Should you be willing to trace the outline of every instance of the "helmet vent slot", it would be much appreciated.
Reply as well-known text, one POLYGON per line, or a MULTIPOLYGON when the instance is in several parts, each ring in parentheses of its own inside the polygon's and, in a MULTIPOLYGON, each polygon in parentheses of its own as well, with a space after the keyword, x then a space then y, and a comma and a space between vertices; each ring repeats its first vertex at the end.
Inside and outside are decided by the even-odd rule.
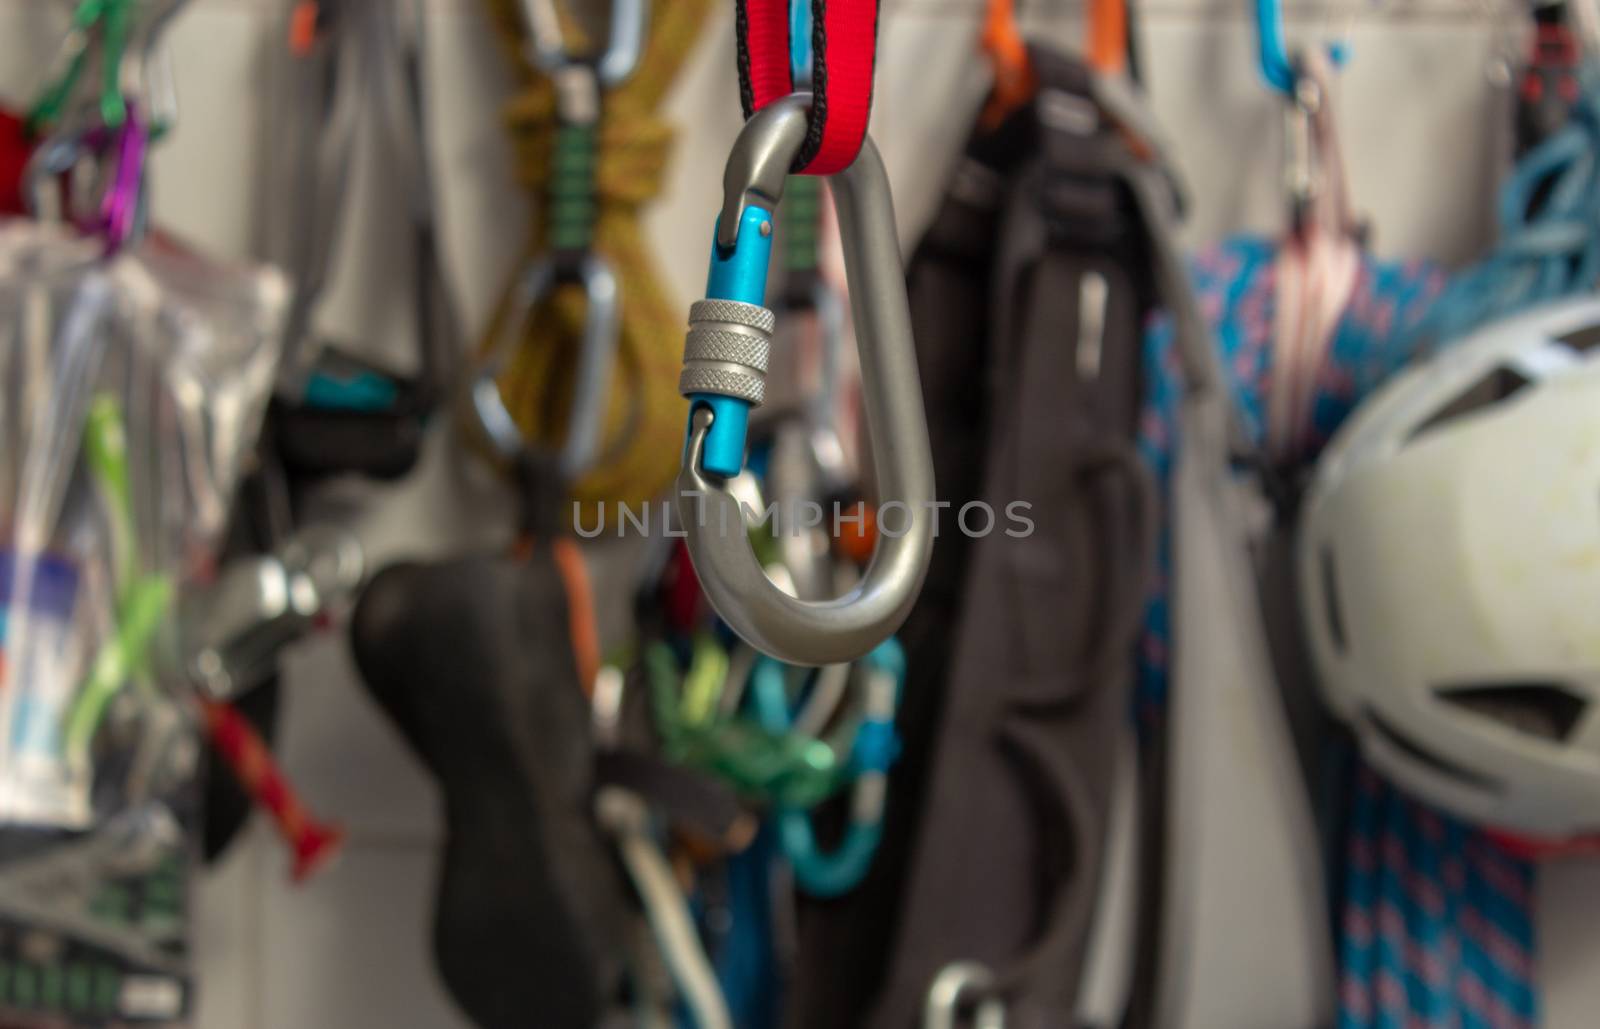
POLYGON ((1320 551, 1320 573, 1324 611, 1329 638, 1340 655, 1347 653, 1347 644, 1344 619, 1338 587, 1335 557, 1332 546, 1324 545, 1320 551))
POLYGON ((1583 327, 1557 338, 1557 342, 1561 343, 1580 353, 1585 353, 1600 344, 1600 323, 1583 327))
POLYGON ((1493 369, 1422 423, 1411 433, 1408 442, 1436 427, 1463 416, 1480 410, 1507 399, 1531 383, 1529 378, 1512 368, 1502 366, 1493 369))
POLYGON ((1369 708, 1364 711, 1365 719, 1381 737, 1411 760, 1442 776, 1453 779, 1477 789, 1493 792, 1503 792, 1501 784, 1478 772, 1469 770, 1445 759, 1424 748, 1412 738, 1385 721, 1369 708))
POLYGON ((1474 715, 1526 734, 1551 742, 1564 742, 1571 737, 1588 706, 1584 698, 1556 684, 1535 683, 1497 683, 1435 688, 1435 694, 1442 700, 1474 715))

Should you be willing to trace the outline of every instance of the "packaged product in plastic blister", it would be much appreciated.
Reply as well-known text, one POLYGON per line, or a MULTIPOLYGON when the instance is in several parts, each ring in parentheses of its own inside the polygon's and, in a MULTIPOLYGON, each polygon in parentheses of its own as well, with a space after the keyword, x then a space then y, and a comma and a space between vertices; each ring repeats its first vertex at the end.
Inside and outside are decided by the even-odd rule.
POLYGON ((158 236, 107 262, 98 244, 34 222, 0 222, 0 1025, 182 1025, 191 1004, 186 953, 186 885, 196 813, 195 778, 201 750, 190 685, 180 671, 179 598, 186 585, 209 578, 241 463, 254 444, 278 357, 289 291, 278 273, 209 262, 158 236))

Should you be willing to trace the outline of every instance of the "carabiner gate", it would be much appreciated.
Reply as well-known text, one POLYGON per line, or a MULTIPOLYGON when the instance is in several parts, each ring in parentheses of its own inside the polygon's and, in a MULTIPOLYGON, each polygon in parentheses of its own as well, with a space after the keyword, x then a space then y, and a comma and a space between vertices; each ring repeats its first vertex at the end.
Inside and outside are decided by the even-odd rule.
POLYGON ((743 511, 724 484, 742 470, 749 410, 761 403, 775 315, 763 306, 774 217, 791 166, 807 135, 810 96, 801 92, 767 106, 748 121, 729 157, 705 300, 692 305, 680 389, 692 404, 685 457, 676 485, 677 505, 690 555, 707 596, 723 620, 755 648, 789 664, 818 665, 855 662, 895 632, 907 617, 925 577, 933 541, 934 478, 889 185, 882 161, 869 137, 852 165, 830 178, 844 249, 877 485, 880 543, 861 582, 842 598, 803 602, 779 589, 767 576, 747 541, 743 511))

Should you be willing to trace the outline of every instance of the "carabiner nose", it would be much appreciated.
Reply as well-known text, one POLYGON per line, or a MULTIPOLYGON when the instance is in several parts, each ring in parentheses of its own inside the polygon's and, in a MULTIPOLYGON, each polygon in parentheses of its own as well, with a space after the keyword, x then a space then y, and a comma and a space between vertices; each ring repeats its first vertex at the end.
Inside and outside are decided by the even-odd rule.
POLYGON ((883 163, 869 138, 852 166, 830 178, 842 237, 860 357, 863 396, 877 476, 879 543, 862 581, 844 597, 804 602, 782 591, 767 577, 748 542, 742 508, 724 484, 742 470, 748 410, 761 402, 775 316, 763 306, 773 217, 789 169, 807 133, 808 94, 797 94, 766 107, 748 121, 729 158, 706 298, 692 307, 680 390, 691 402, 688 443, 677 487, 678 508, 691 558, 709 599, 722 618, 752 646, 782 661, 803 666, 845 663, 861 658, 898 629, 910 611, 925 577, 933 541, 934 477, 889 186, 883 163))

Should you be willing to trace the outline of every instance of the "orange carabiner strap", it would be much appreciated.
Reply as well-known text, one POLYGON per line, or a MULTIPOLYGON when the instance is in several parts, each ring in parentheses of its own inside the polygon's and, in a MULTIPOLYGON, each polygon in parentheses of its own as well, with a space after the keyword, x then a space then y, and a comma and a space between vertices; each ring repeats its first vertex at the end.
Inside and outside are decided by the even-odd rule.
POLYGON ((1086 33, 1086 58, 1090 66, 1103 75, 1118 76, 1126 73, 1128 65, 1128 14, 1126 0, 1089 0, 1086 33))
POLYGON ((990 58, 994 79, 990 95, 980 119, 981 126, 986 129, 994 129, 1011 114, 1031 100, 1036 89, 1036 79, 1016 17, 1013 0, 989 0, 980 41, 982 49, 990 58))
MULTIPOLYGON (((552 561, 560 579, 567 601, 569 643, 582 689, 586 695, 591 694, 601 666, 601 650, 593 587, 587 563, 578 542, 568 535, 551 535, 547 541, 552 561)), ((539 542, 531 535, 517 540, 512 549, 513 560, 529 561, 539 542)))
MULTIPOLYGON (((794 163, 794 172, 826 176, 841 171, 855 161, 865 137, 871 108, 879 10, 878 0, 811 0, 813 103, 808 137, 794 163)), ((791 0, 738 0, 736 12, 738 59, 742 103, 746 117, 797 90, 791 56, 791 0)))
POLYGON ((296 57, 302 58, 311 54, 322 34, 322 13, 320 4, 315 0, 298 0, 290 14, 288 38, 290 52, 296 57))

